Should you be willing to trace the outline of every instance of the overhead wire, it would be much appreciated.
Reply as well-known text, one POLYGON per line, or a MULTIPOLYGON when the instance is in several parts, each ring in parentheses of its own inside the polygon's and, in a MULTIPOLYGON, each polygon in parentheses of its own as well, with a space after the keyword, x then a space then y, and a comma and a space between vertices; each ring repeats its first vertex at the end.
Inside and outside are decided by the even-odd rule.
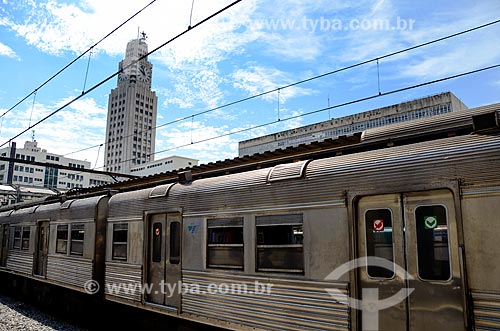
MULTIPOLYGON (((165 123, 154 126, 153 129, 157 129, 174 124, 188 120, 192 121, 194 117, 203 115, 248 101, 276 92, 278 93, 282 90, 335 74, 356 68, 373 62, 377 62, 378 86, 378 91, 380 94, 380 74, 378 64, 381 59, 387 58, 427 46, 439 42, 491 26, 500 23, 500 19, 464 30, 436 39, 415 45, 396 51, 392 52, 337 69, 329 71, 325 73, 313 76, 303 80, 298 81, 246 97, 231 102, 189 115, 175 119, 165 123)), ((100 143, 77 151, 68 153, 67 155, 75 154, 80 152, 100 146, 100 143)), ((132 134, 123 137, 126 138, 134 135, 132 134)), ((105 140, 104 145, 108 144, 105 140)))
MULTIPOLYGON (((50 118, 84 96, 90 93, 111 79, 119 74, 123 69, 120 69, 102 80, 93 86, 76 97, 72 99, 43 118, 37 122, 16 135, 0 145, 2 147, 23 134, 39 124, 50 118)), ((231 3, 223 8, 212 14, 207 17, 193 26, 171 38, 151 51, 145 54, 140 57, 135 61, 128 66, 132 65, 154 53, 168 44, 172 42, 194 29, 205 23, 243 0, 236 0, 231 3)))
MULTIPOLYGON (((370 100, 397 93, 441 82, 466 76, 493 69, 500 68, 500 63, 498 64, 453 75, 448 76, 434 80, 408 86, 384 92, 374 94, 369 96, 322 108, 301 114, 279 119, 269 122, 234 131, 229 132, 216 136, 203 139, 198 141, 194 141, 181 145, 176 146, 149 154, 148 155, 150 156, 159 154, 185 147, 194 145, 241 133, 283 122, 322 112, 370 100)), ((118 164, 125 163, 134 159, 129 159, 116 163, 118 164)), ((105 167, 98 167, 97 169, 105 167)))
MULTIPOLYGON (((203 139, 198 141, 194 141, 181 145, 176 146, 149 154, 149 156, 155 155, 182 148, 234 135, 279 123, 330 110, 370 100, 397 93, 441 82, 466 76, 493 69, 500 68, 500 63, 498 64, 453 75, 448 76, 434 80, 408 86, 380 93, 375 94, 365 97, 356 99, 342 103, 322 108, 301 114, 279 119, 269 122, 234 131, 229 132, 216 136, 203 139)), ((121 164, 134 159, 129 159, 116 163, 121 164)), ((92 170, 104 168, 105 166, 100 167, 94 167, 92 170)))
MULTIPOLYGON (((260 93, 219 106, 184 117, 156 126, 155 129, 180 122, 189 119, 193 120, 194 116, 199 116, 224 108, 266 95, 275 92, 280 92, 280 90, 295 86, 317 79, 364 65, 376 61, 378 65, 379 60, 403 53, 426 46, 477 30, 496 24, 500 23, 500 20, 497 20, 468 29, 436 39, 406 48, 344 67, 286 85, 260 93)), ((357 102, 372 99, 377 96, 382 96, 403 91, 409 88, 392 91, 381 93, 379 87, 379 94, 358 100, 354 102, 332 106, 311 112, 283 119, 276 121, 211 138, 191 143, 186 146, 223 137, 228 135, 242 132, 288 120, 318 112, 340 107, 357 102)), ((122 71, 117 71, 70 101, 22 132, 7 141, 0 146, 1 147, 8 143, 49 118, 72 103, 89 93, 120 73, 122 71)), ((189 25, 188 29, 184 31, 137 59, 134 63, 141 60, 154 53, 166 45, 179 38, 193 28, 197 27, 243 0, 238 0, 221 9, 193 26, 189 25)), ((115 29, 75 60, 73 62, 80 58, 101 42, 115 31, 150 5, 157 0, 153 0, 142 9, 115 29)), ((105 143, 91 146, 65 155, 69 155, 102 146, 108 144, 104 142, 105 143)), ((498 67, 493 66, 470 72, 465 74, 469 74, 498 67)), ((181 148, 185 146, 177 146, 170 149, 156 152, 151 155, 165 152, 169 150, 181 148)), ((40 86, 41 87, 56 76, 56 74, 45 83, 40 86)), ((447 79, 463 76, 464 74, 461 74, 447 79)))
POLYGON ((138 15, 152 4, 158 0, 153 0, 138 11, 107 34, 97 42, 91 46, 84 52, 71 61, 66 65, 54 74, 39 86, 26 96, 20 100, 6 111, 0 115, 0 118, 2 118, 11 111, 51 81, 67 69, 72 65, 94 49, 97 46, 106 39, 113 34, 123 26, 138 15))
POLYGON ((150 154, 153 155, 162 153, 184 147, 191 146, 191 145, 209 141, 236 134, 275 124, 286 121, 295 119, 329 110, 338 108, 378 98, 384 96, 390 95, 417 88, 465 76, 497 68, 500 68, 500 63, 498 64, 466 72, 426 82, 392 90, 386 92, 382 92, 369 96, 330 106, 301 114, 279 119, 266 123, 242 129, 237 131, 233 131, 217 136, 208 138, 188 144, 177 146, 167 149, 150 154))

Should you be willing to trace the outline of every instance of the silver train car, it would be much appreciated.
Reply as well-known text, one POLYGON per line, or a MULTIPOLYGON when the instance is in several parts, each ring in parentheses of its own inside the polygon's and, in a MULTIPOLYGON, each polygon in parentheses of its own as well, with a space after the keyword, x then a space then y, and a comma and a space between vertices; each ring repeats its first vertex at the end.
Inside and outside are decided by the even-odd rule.
POLYGON ((107 214, 107 204, 109 197, 105 196, 100 196, 83 199, 75 199, 47 204, 36 205, 0 213, 0 229, 2 234, 0 240, 0 270, 31 278, 84 293, 88 291, 84 285, 92 286, 103 282, 104 266, 105 233, 107 214))
POLYGON ((364 131, 360 144, 367 146, 364 151, 320 159, 304 160, 246 172, 122 192, 111 195, 72 200, 0 213, 2 236, 0 266, 4 272, 16 273, 80 290, 89 291, 87 280, 95 280, 102 291, 103 299, 227 329, 238 330, 399 330, 422 331, 463 330, 500 330, 500 247, 496 242, 500 229, 500 104, 364 131), (398 146, 398 138, 436 132, 435 139, 398 146), (465 127, 474 127, 474 133, 463 135, 454 133, 465 127), (379 141, 387 142, 387 148, 371 149, 370 145, 379 141), (80 255, 73 256, 73 244, 80 255))

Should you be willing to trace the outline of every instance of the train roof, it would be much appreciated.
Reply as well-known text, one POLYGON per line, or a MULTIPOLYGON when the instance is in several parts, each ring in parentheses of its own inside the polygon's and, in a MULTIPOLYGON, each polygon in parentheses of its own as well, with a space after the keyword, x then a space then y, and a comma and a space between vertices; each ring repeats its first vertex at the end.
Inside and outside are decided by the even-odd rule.
POLYGON ((122 192, 149 189, 143 193, 149 195, 153 188, 163 185, 169 185, 179 181, 179 174, 189 172, 193 180, 243 172, 264 168, 272 168, 280 164, 352 154, 363 152, 389 148, 427 141, 433 141, 452 136, 468 135, 475 132, 479 132, 483 134, 492 134, 499 131, 500 113, 500 103, 470 109, 401 123, 369 129, 362 132, 308 144, 268 152, 203 164, 186 169, 158 174, 102 186, 80 189, 64 194, 48 197, 44 203, 49 203, 55 199, 70 199, 88 196, 105 194, 105 192, 122 192))
MULTIPOLYGON (((488 115, 495 116, 497 129, 500 116, 500 103, 469 109, 400 123, 369 129, 362 132, 338 137, 337 139, 327 139, 322 141, 256 154, 213 162, 175 171, 167 172, 129 180, 105 186, 98 187, 94 189, 104 188, 121 189, 143 185, 151 187, 170 182, 177 182, 178 174, 184 171, 190 171, 195 179, 219 176, 224 174, 240 172, 267 167, 272 167, 280 163, 285 163, 299 160, 314 159, 337 155, 344 155, 372 149, 376 149, 447 137, 453 135, 469 134, 479 130, 473 120, 488 115)), ((84 194, 90 188, 81 190, 84 194)))

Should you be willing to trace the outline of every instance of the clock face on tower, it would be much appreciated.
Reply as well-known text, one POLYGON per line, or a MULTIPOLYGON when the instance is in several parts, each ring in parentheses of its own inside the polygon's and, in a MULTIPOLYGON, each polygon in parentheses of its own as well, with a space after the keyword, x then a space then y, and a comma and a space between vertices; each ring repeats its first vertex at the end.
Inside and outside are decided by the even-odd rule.
POLYGON ((119 81, 122 82, 127 80, 128 79, 128 75, 125 73, 120 73, 118 76, 119 81))
POLYGON ((139 67, 138 74, 138 79, 141 81, 149 83, 151 80, 151 69, 143 64, 142 63, 139 67))

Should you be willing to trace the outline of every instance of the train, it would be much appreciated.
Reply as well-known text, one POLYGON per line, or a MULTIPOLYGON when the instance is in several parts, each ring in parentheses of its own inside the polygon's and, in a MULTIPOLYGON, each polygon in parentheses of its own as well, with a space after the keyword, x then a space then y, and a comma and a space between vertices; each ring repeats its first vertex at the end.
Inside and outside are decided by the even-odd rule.
POLYGON ((305 156, 269 167, 191 180, 187 178, 157 185, 71 196, 12 207, 0 209, 0 272, 28 278, 108 301, 229 330, 397 330, 420 331, 465 330, 500 330, 500 246, 497 242, 500 232, 500 103, 366 130, 348 154, 340 143, 329 157, 309 158, 305 156))

